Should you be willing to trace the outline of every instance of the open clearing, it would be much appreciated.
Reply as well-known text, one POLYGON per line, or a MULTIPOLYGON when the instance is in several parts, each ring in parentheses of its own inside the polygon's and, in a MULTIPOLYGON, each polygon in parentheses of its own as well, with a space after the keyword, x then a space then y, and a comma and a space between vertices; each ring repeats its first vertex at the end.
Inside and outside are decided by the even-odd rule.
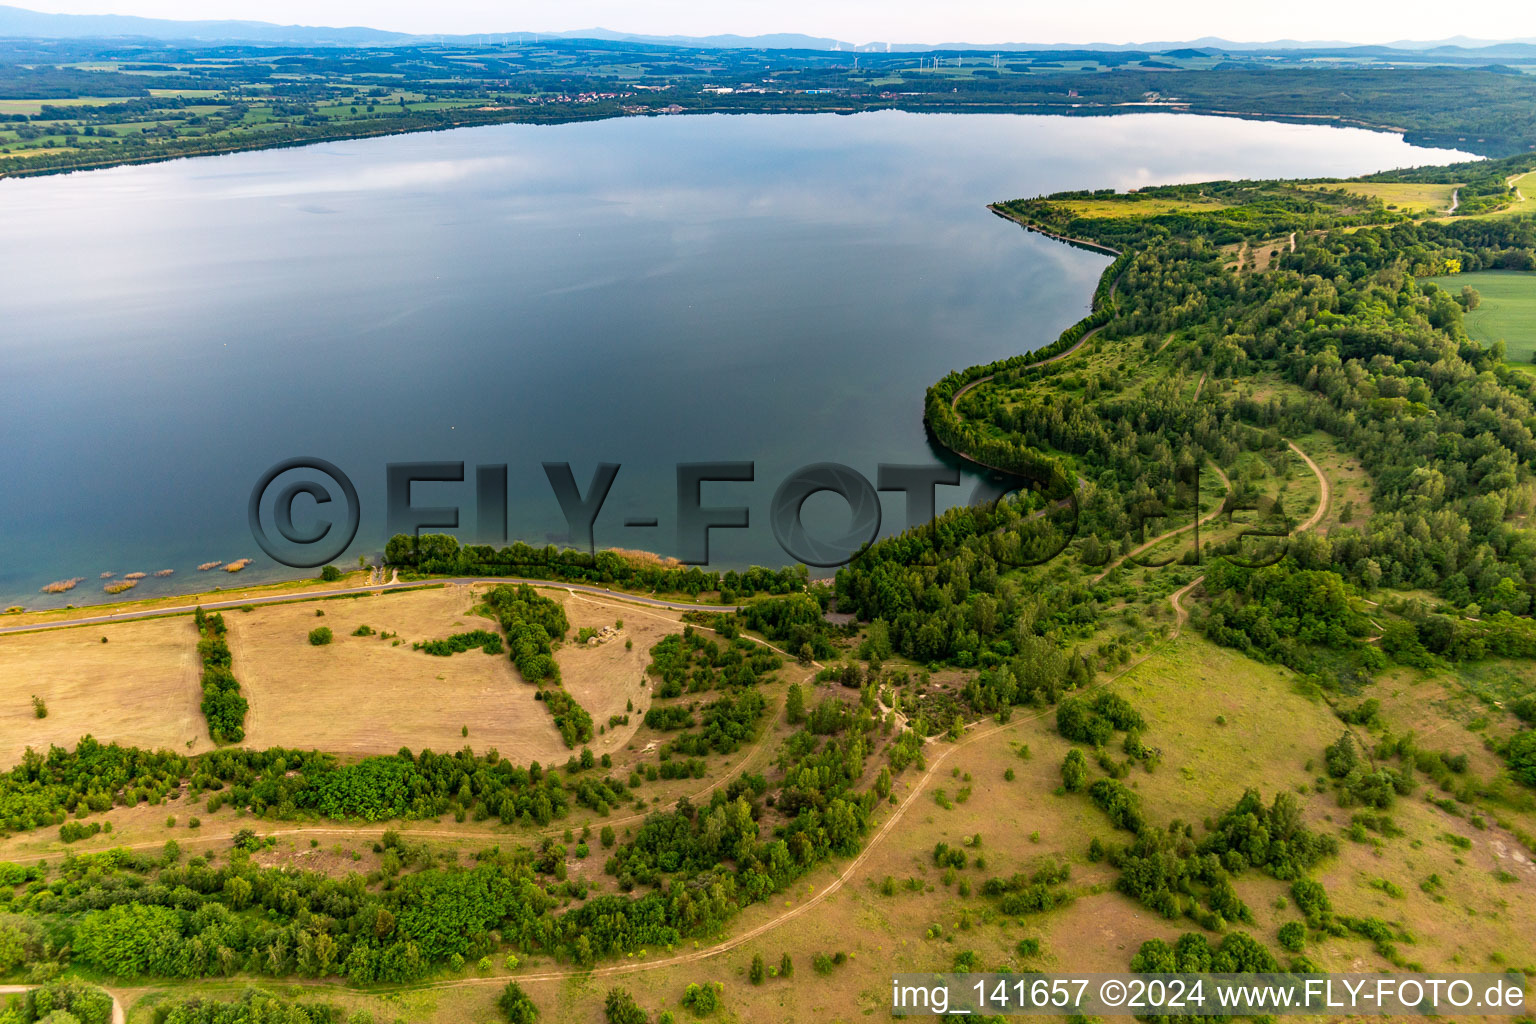
POLYGON ((1388 208, 1407 213, 1445 212, 1449 209, 1456 186, 1452 184, 1414 183, 1340 182, 1351 193, 1380 199, 1388 208))
POLYGON ((43 106, 66 107, 79 107, 100 106, 131 101, 134 97, 76 97, 74 98, 28 99, 8 99, 0 100, 0 113, 34 115, 41 112, 43 106))
POLYGON ((83 734, 132 746, 194 752, 210 747, 206 725, 199 707, 201 697, 195 633, 189 618, 172 618, 0 637, 0 765, 13 766, 29 746, 45 752, 51 743, 72 749, 83 734), (36 719, 31 701, 33 694, 45 700, 48 717, 36 719))
POLYGON ((1459 295, 1462 287, 1469 285, 1479 292, 1481 299, 1479 307, 1464 314, 1464 326, 1470 336, 1487 346, 1502 339, 1506 345, 1506 358, 1512 363, 1529 364, 1536 353, 1536 273, 1513 271, 1481 271, 1428 279, 1453 295, 1459 295))
POLYGON ((1098 199, 1077 199, 1052 203, 1083 217, 1121 217, 1131 215, 1150 216, 1170 213, 1208 211, 1224 209, 1228 204, 1216 200, 1195 202, 1179 199, 1156 197, 1140 197, 1133 193, 1098 199))
MULTIPOLYGON (((485 587, 450 587, 348 599, 258 607, 250 612, 226 612, 235 673, 250 704, 245 745, 257 748, 273 746, 316 748, 346 755, 387 754, 407 745, 413 749, 454 750, 468 744, 479 752, 491 747, 518 763, 564 761, 570 755, 531 686, 521 680, 507 655, 487 655, 478 649, 440 658, 412 649, 411 644, 478 629, 497 629, 493 621, 472 613, 485 587), (330 627, 336 639, 328 646, 311 646, 306 635, 317 626, 330 627), (360 625, 397 637, 352 636, 360 625)), ((649 647, 678 626, 662 612, 638 616, 633 606, 596 600, 573 602, 570 594, 546 592, 564 603, 573 628, 557 657, 567 689, 601 725, 624 708, 625 700, 645 693, 639 685, 649 647), (573 645, 576 628, 611 625, 620 617, 626 624, 620 636, 594 649, 573 645), (624 639, 634 640, 633 650, 625 651, 624 639)), ((599 735, 591 747, 599 753, 621 746, 633 726, 599 735)))

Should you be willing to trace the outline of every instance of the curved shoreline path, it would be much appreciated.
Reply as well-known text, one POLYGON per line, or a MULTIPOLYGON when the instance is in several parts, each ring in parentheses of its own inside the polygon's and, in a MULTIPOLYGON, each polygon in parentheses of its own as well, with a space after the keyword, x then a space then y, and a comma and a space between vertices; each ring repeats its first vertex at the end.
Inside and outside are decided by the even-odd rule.
POLYGON ((730 612, 740 610, 741 605, 716 605, 656 598, 590 585, 520 577, 471 577, 437 578, 424 581, 399 581, 397 569, 394 579, 387 583, 292 594, 278 594, 256 597, 150 608, 68 619, 0 627, 0 635, 69 628, 189 614, 199 607, 207 611, 234 609, 250 606, 290 603, 397 590, 482 583, 525 584, 538 588, 593 594, 606 598, 677 611, 707 611, 730 612))
MULTIPOLYGON (((1110 254, 1117 258, 1123 253, 1108 246, 1056 234, 1025 222, 999 208, 995 203, 987 207, 996 215, 1020 226, 1026 230, 1037 233, 1054 240, 1110 254)), ((1102 324, 1088 331, 1071 347, 1059 353, 1018 368, 1024 371, 1057 362, 1078 351, 1108 324, 1102 324)), ((997 374, 990 374, 967 383, 954 394, 951 403, 952 410, 958 411, 958 403, 963 396, 974 388, 995 378, 997 374)), ((976 464, 991 469, 997 469, 965 453, 956 451, 958 455, 976 464)), ((1107 298, 1110 302, 1114 299, 1119 280, 1118 274, 1110 287, 1107 298)))

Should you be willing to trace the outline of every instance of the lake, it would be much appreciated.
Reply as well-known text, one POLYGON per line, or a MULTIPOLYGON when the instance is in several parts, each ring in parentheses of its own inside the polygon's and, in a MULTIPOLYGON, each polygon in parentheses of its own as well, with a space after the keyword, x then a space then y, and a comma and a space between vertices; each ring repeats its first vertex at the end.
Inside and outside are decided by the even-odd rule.
MULTIPOLYGON (((1083 314, 1106 257, 1035 236, 990 214, 987 202, 1056 191, 1243 177, 1339 176, 1468 157, 1369 131, 1166 114, 1079 118, 878 113, 851 115, 656 117, 553 126, 510 125, 328 144, 0 183, 0 281, 4 281, 1 394, 10 423, 0 461, 0 603, 39 608, 104 600, 102 573, 152 572, 132 597, 236 583, 198 564, 253 557, 238 583, 304 575, 261 554, 246 520, 251 489, 269 466, 296 455, 330 460, 357 484, 361 527, 343 562, 380 550, 385 539, 385 464, 416 461, 466 462, 466 482, 416 484, 413 504, 461 508, 461 537, 477 539, 476 465, 507 464, 509 536, 539 544, 564 539, 568 528, 540 463, 569 462, 583 494, 598 462, 622 464, 594 531, 598 545, 675 553, 678 461, 755 461, 754 482, 704 484, 703 504, 750 507, 751 528, 710 533, 712 566, 789 563, 767 522, 774 490, 801 465, 840 462, 875 480, 878 463, 938 463, 920 421, 924 389, 947 371, 1044 346, 1083 314), (45 583, 83 577, 70 594, 40 595, 45 583)), ((806 523, 836 533, 849 513, 825 492, 806 501, 806 523)), ((885 533, 906 521, 901 495, 884 495, 885 533)), ((320 510, 305 496, 293 504, 297 530, 310 530, 320 510)), ((969 483, 939 489, 941 508, 962 502, 969 483)))

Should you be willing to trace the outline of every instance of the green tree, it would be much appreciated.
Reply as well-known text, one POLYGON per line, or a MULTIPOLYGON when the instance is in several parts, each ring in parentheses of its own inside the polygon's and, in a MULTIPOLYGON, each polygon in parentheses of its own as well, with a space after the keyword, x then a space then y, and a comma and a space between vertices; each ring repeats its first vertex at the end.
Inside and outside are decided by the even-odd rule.
POLYGON ((647 1015, 626 989, 615 987, 608 991, 604 1005, 606 1024, 647 1024, 647 1015))
POLYGON ((535 1024, 539 1015, 538 1008, 516 982, 508 982, 498 1000, 498 1006, 507 1020, 513 1024, 535 1024))
POLYGON ((1075 748, 1068 751, 1061 768, 1064 789, 1069 792, 1077 792, 1083 790, 1088 777, 1088 767, 1086 759, 1080 750, 1075 748))
POLYGON ((799 683, 792 683, 788 690, 786 700, 786 716, 790 725, 797 725, 802 723, 806 718, 804 694, 799 683))
POLYGON ((1528 786, 1536 787, 1536 730, 1526 730, 1515 735, 1509 742, 1506 753, 1510 768, 1515 777, 1528 786))

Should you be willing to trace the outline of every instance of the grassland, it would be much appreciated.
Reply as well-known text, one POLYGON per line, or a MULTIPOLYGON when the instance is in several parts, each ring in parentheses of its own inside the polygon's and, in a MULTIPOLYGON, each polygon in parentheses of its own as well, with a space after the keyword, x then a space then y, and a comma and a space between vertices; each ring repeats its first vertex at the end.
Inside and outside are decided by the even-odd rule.
POLYGON ((1452 184, 1352 182, 1335 182, 1338 187, 1345 187, 1349 192, 1379 200, 1389 209, 1411 214, 1443 213, 1450 208, 1456 186, 1452 184))
POLYGON ((1536 273, 1512 271, 1481 271, 1428 279, 1453 294, 1459 294, 1462 287, 1471 286, 1482 296, 1479 306, 1465 314, 1464 325, 1470 336, 1488 346, 1502 339, 1506 346, 1506 357, 1512 363, 1529 365, 1536 354, 1536 273))
POLYGON ((199 704, 201 697, 195 633, 189 619, 177 618, 115 624, 97 629, 85 628, 0 637, 0 765, 14 765, 28 746, 46 751, 50 743, 71 747, 86 733, 104 742, 189 752, 210 747, 199 704), (36 719, 31 699, 34 695, 44 700, 48 717, 36 719))
POLYGON ((1130 215, 1151 216, 1171 213, 1209 211, 1221 209, 1228 205, 1217 200, 1203 201, 1192 201, 1153 196, 1141 196, 1134 193, 1125 193, 1118 196, 1064 201, 1059 204, 1079 217, 1121 217, 1130 215))
MULTIPOLYGON (((1165 920, 1114 891, 1115 868, 1087 857, 1089 840, 1117 838, 1103 814, 1083 796, 1059 793, 1059 765, 1070 744, 1055 732, 1053 710, 1020 708, 1006 727, 982 720, 958 746, 936 739, 925 751, 932 771, 910 768, 895 780, 895 827, 877 832, 858 861, 832 860, 768 903, 748 907, 734 920, 721 953, 707 940, 675 951, 649 950, 587 972, 535 958, 510 974, 500 959, 485 973, 472 966, 415 989, 385 992, 258 982, 271 991, 371 1012, 375 1019, 441 1023, 495 1019, 494 1001, 506 977, 516 977, 551 1020, 598 1024, 608 988, 623 985, 653 1015, 668 1008, 684 1020, 680 997, 690 982, 725 982, 725 1020, 743 1022, 851 1021, 886 1012, 891 971, 944 969, 966 950, 989 968, 1121 971, 1141 942, 1196 929, 1192 922, 1165 920), (1042 914, 1008 917, 980 892, 983 880, 1058 862, 1070 864, 1072 904, 1042 914), (931 863, 934 843, 958 845, 979 834, 969 867, 949 877, 931 863), (751 986, 746 970, 754 954, 774 965, 788 952, 796 975, 751 986), (849 958, 826 975, 812 970, 812 956, 841 952, 849 958), (1016 947, 1024 937, 1042 941, 1039 956, 1021 957, 1016 947)), ((369 732, 408 722, 410 742, 440 749, 499 741, 505 753, 519 740, 498 704, 473 688, 525 689, 482 666, 506 661, 472 651, 443 660, 348 632, 362 623, 416 640, 478 625, 472 587, 305 603, 229 613, 237 667, 252 702, 251 730, 281 701, 284 736, 292 742, 367 746, 369 732), (319 609, 339 639, 329 647, 311 648, 302 640, 319 609), (467 706, 470 739, 457 736, 467 706), (430 663, 423 678, 409 660, 430 663)), ((1351 815, 1317 779, 1321 749, 1344 728, 1326 702, 1286 669, 1261 664, 1185 631, 1170 639, 1140 641, 1129 668, 1101 680, 1145 715, 1145 741, 1161 753, 1154 769, 1134 768, 1126 780, 1153 821, 1199 821, 1229 807, 1246 787, 1298 793, 1311 828, 1341 835, 1351 815)), ((1392 811, 1405 836, 1350 843, 1318 872, 1340 912, 1381 917, 1412 932, 1411 958, 1433 969, 1481 969, 1536 963, 1536 866, 1490 809, 1483 829, 1414 795, 1392 811), (1470 844, 1466 850, 1434 837, 1450 834, 1470 844)), ((379 826, 264 824, 228 807, 187 828, 196 801, 112 810, 114 833, 74 844, 80 852, 122 844, 150 849, 173 837, 187 849, 223 858, 232 830, 246 825, 277 838, 258 862, 339 874, 376 870, 379 826)), ((1480 698, 1424 699, 1460 688, 1456 677, 1393 678, 1378 683, 1384 719, 1433 738, 1434 748, 1472 754, 1472 774, 1491 780, 1499 761, 1480 749, 1480 698)), ((394 825, 411 843, 426 843, 438 859, 463 863, 486 844, 528 841, 539 833, 492 823, 427 822, 394 825)), ((595 649, 569 645, 558 653, 567 688, 594 702, 604 687, 622 695, 638 669, 613 639, 595 649)), ((696 804, 736 771, 761 771, 789 728, 777 710, 762 742, 733 756, 712 758, 707 779, 646 785, 639 795, 654 807, 688 794, 696 804)), ((574 626, 608 624, 620 616, 637 652, 650 636, 676 628, 669 614, 570 594, 563 601, 574 626)), ((1256 918, 1245 930, 1273 949, 1278 926, 1297 917, 1284 884, 1249 871, 1236 884, 1256 918)), ((1392 969, 1364 939, 1326 939, 1306 951, 1326 970, 1392 969)), ((22 860, 59 854, 52 834, 26 833, 0 840, 0 857, 22 860)), ((645 812, 623 809, 604 820, 583 809, 545 834, 610 824, 626 834, 645 812)), ((642 727, 608 735, 619 772, 655 739, 642 727)), ((114 989, 133 1006, 130 1021, 150 1021, 154 1004, 178 985, 114 989)), ((612 890, 596 858, 572 864, 572 875, 612 890)), ((184 620, 115 624, 112 644, 134 629, 180 630, 184 620)), ((237 995, 244 981, 195 982, 199 993, 237 995)), ((1524 692, 1531 684, 1517 665, 1497 692, 1524 692)), ((824 683, 809 698, 849 698, 849 690, 824 683)), ((52 644, 81 631, 7 638, 52 644)), ((1184 577, 1171 570, 1141 570, 1149 581, 1184 577)), ((551 735, 546 717, 528 701, 533 721, 551 735)), ((960 674, 944 672, 935 681, 955 686, 960 674)), ((1519 824, 1529 814, 1504 809, 1519 824)))
MULTIPOLYGON (((925 779, 909 774, 897 782, 897 799, 918 793, 906 814, 836 891, 799 916, 717 956, 672 965, 618 964, 618 973, 528 971, 522 986, 557 1020, 597 1023, 608 987, 627 987, 653 1016, 666 1008, 682 1017, 679 1000, 685 985, 709 979, 725 982, 725 1019, 744 1022, 852 1021, 886 1013, 890 972, 944 968, 965 950, 989 966, 1068 971, 1121 970, 1141 942, 1194 929, 1189 921, 1167 921, 1113 891, 1114 869, 1085 857, 1089 838, 1113 838, 1104 816, 1080 795, 1059 795, 1059 764, 1070 745, 1055 733, 1052 714, 1023 713, 1012 726, 960 747, 925 779), (979 894, 981 880, 1060 861, 1071 864, 1072 905, 1041 914, 1010 918, 979 894), (948 882, 929 856, 936 841, 957 845, 980 834, 985 867, 970 866, 948 882), (794 977, 752 986, 745 975, 754 954, 773 965, 787 951, 797 965, 794 977), (813 954, 847 952, 848 961, 824 976, 809 969, 813 954), (1042 940, 1040 956, 1022 958, 1015 948, 1023 937, 1042 940), (965 788, 974 795, 945 809, 933 799, 940 788, 952 799, 965 788), (894 895, 880 891, 887 875, 896 881, 894 895)), ((1309 825, 1339 835, 1351 813, 1313 785, 1317 752, 1343 728, 1324 701, 1300 693, 1294 675, 1185 635, 1169 642, 1110 686, 1130 699, 1150 720, 1146 738, 1163 753, 1155 771, 1134 770, 1128 781, 1157 820, 1198 820, 1230 806, 1246 783, 1265 793, 1300 792, 1309 825), (1197 694, 1201 713, 1188 712, 1197 694)), ((1409 955, 1434 969, 1492 970, 1536 961, 1536 874, 1512 859, 1519 847, 1495 827, 1486 831, 1415 798, 1393 811, 1408 835, 1374 844, 1346 842, 1320 874, 1340 913, 1375 916, 1407 927, 1415 939, 1409 955), (1413 839, 1449 833, 1473 844, 1465 851, 1445 841, 1413 839), (1433 874, 1444 884, 1431 892, 1420 887, 1433 874), (1377 885, 1383 878, 1403 893, 1396 897, 1377 885), (1515 881, 1499 881, 1501 868, 1514 868, 1515 881)), ((344 1003, 429 1021, 489 1018, 500 978, 475 979, 440 989, 383 997, 345 995, 344 1003)), ((1250 872, 1236 886, 1256 917, 1245 930, 1273 949, 1279 925, 1298 918, 1284 883, 1250 872)), ((805 906, 847 869, 845 862, 818 871, 785 898, 744 911, 733 930, 749 933, 805 906)), ((1326 939, 1307 950, 1328 971, 1392 970, 1364 939, 1326 939)))

